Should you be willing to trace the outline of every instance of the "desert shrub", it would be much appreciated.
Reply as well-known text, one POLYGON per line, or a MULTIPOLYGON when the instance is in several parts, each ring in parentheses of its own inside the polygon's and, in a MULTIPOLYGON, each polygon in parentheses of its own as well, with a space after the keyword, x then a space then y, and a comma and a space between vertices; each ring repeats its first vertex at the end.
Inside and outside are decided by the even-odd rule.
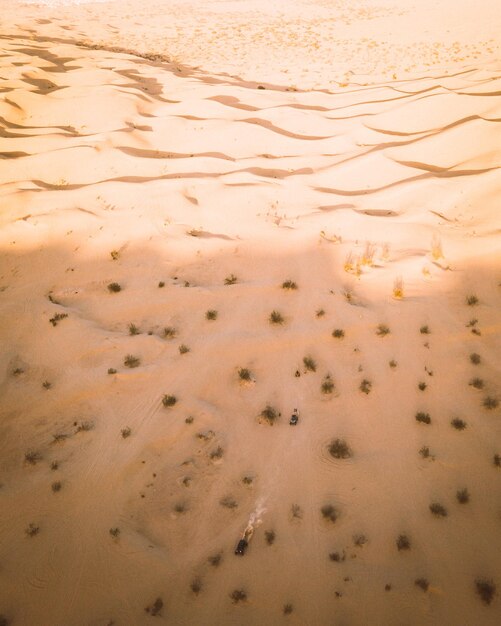
POLYGON ((431 456, 429 447, 428 446, 424 446, 419 450, 419 454, 424 458, 433 458, 433 456, 431 456))
POLYGON ((326 504, 321 507, 321 512, 322 516, 324 519, 333 523, 336 521, 339 515, 339 511, 331 504, 326 504))
POLYGON ((218 554, 212 555, 208 557, 208 563, 213 567, 218 567, 220 564, 222 560, 222 555, 223 554, 219 553, 218 554))
POLYGON ((177 400, 176 396, 172 395, 165 394, 162 399, 162 405, 166 407, 170 407, 174 406, 177 402, 177 400))
POLYGON ((426 424, 430 424, 431 422, 431 418, 429 414, 427 413, 422 412, 418 412, 415 416, 416 421, 422 423, 426 424))
POLYGON ((187 505, 184 503, 176 503, 173 508, 173 510, 177 513, 182 514, 186 512, 187 510, 187 505))
POLYGON ((83 432, 88 432, 94 429, 94 423, 90 421, 83 421, 79 423, 75 423, 76 427, 76 433, 83 432))
POLYGON ((107 287, 110 293, 117 293, 121 291, 121 287, 119 283, 115 282, 108 284, 108 286, 107 287))
POLYGON ((267 405, 261 412, 260 417, 264 419, 266 421, 271 425, 273 425, 277 419, 279 415, 279 414, 276 410, 276 409, 269 405, 267 405))
POLYGON ((376 333, 379 336, 385 336, 390 333, 390 330, 388 326, 383 324, 379 324, 377 328, 376 333))
POLYGON ((345 440, 339 439, 335 439, 329 444, 328 449, 329 453, 333 458, 340 459, 345 459, 350 458, 353 454, 345 440))
POLYGON ((239 506, 235 499, 231 496, 226 496, 222 498, 221 498, 219 502, 220 505, 226 508, 231 509, 235 509, 239 506))
POLYGON ((158 286, 158 288, 163 288, 165 286, 165 282, 163 281, 159 281, 158 286))
POLYGON ((62 483, 60 481, 56 481, 52 483, 51 488, 54 493, 55 493, 60 491, 62 487, 62 483))
POLYGON ((297 519, 302 519, 303 515, 303 513, 301 507, 297 504, 292 504, 291 507, 291 512, 292 518, 297 519))
POLYGON ((471 353, 473 354, 470 354, 470 359, 471 363, 476 365, 480 363, 481 362, 481 358, 479 354, 475 353, 471 353))
POLYGON ((140 364, 140 359, 137 357, 130 354, 128 354, 124 359, 124 366, 128 367, 129 368, 134 368, 139 366, 140 364))
POLYGON ((43 457, 42 456, 38 451, 33 451, 31 450, 25 453, 25 462, 31 465, 36 465, 37 462, 41 461, 43 457))
POLYGON ((467 305, 472 306, 477 305, 479 301, 477 297, 474 295, 469 295, 468 297, 467 295, 466 301, 467 305))
POLYGON ((167 339, 171 339, 175 337, 177 334, 177 329, 169 326, 170 327, 165 327, 163 331, 163 337, 167 339))
POLYGON ((231 275, 225 278, 224 284, 227 285, 232 285, 236 283, 238 279, 237 278, 234 274, 231 274, 231 275))
POLYGON ((249 476, 247 475, 242 478, 242 483, 246 485, 250 485, 252 484, 254 480, 252 476, 249 476))
POLYGON ((29 537, 33 537, 37 535, 40 531, 40 527, 34 523, 30 523, 26 529, 25 528, 25 532, 29 537))
POLYGON ((196 595, 198 595, 202 589, 202 584, 201 579, 197 577, 191 582, 190 587, 191 591, 196 595))
POLYGON ((119 251, 116 250, 112 250, 110 253, 112 260, 118 260, 120 255, 119 251))
POLYGON ((396 368, 397 366, 397 361, 393 360, 392 359, 389 363, 389 366, 392 368, 396 368))
POLYGON ((49 319, 49 322, 55 327, 59 321, 68 317, 68 314, 64 313, 56 313, 53 317, 49 319))
POLYGON ((118 538, 120 534, 120 530, 118 527, 114 527, 109 529, 109 534, 114 538, 118 538))
POLYGON ((224 453, 224 449, 220 446, 219 445, 216 449, 210 452, 209 457, 212 460, 218 460, 222 458, 224 453))
POLYGON ((476 389, 480 389, 480 390, 484 388, 484 381, 481 379, 477 377, 474 378, 469 381, 469 385, 475 388, 476 389))
POLYGON ((179 353, 182 355, 187 353, 190 352, 190 348, 184 344, 181 344, 178 349, 179 349, 179 353))
POLYGON ((290 615, 293 611, 293 605, 289 603, 287 604, 285 604, 283 608, 283 614, 286 615, 290 615))
POLYGON ((59 467, 59 465, 58 461, 53 461, 51 464, 51 470, 54 471, 58 469, 59 467))
POLYGON ((326 375, 325 379, 324 380, 321 385, 321 392, 324 394, 330 394, 333 392, 334 388, 334 383, 331 378, 330 375, 326 375))
POLYGON ((361 547, 364 545, 368 542, 368 538, 363 534, 355 534, 353 537, 354 546, 361 547))
POLYGON ((282 288, 286 290, 297 290, 298 288, 297 284, 293 281, 291 280, 287 280, 282 283, 282 288))
POLYGON ((274 544, 276 538, 276 534, 274 530, 268 530, 264 532, 266 543, 269 545, 273 545, 273 542, 274 544))
POLYGON ((493 461, 494 466, 497 467, 501 467, 501 455, 497 454, 494 454, 493 461))
POLYGON ((131 434, 131 429, 130 427, 126 427, 126 428, 121 429, 121 433, 123 439, 128 438, 131 434))
POLYGON ((404 290, 403 281, 402 277, 399 277, 394 280, 393 291, 393 296, 397 299, 402 299, 404 296, 404 290))
POLYGON ((423 334, 430 334, 430 331, 428 325, 424 325, 420 327, 420 333, 423 334))
POLYGON ((466 422, 461 419, 457 418, 451 419, 451 423, 452 427, 458 430, 464 430, 467 426, 466 422))
POLYGON ((270 315, 269 318, 269 322, 272 324, 282 324, 284 323, 284 319, 280 312, 273 310, 270 315))
POLYGON ((151 615, 152 616, 160 615, 161 611, 163 607, 163 600, 159 597, 158 597, 151 606, 145 608, 145 611, 151 615))
POLYGON ((185 423, 188 424, 192 424, 194 420, 193 416, 187 416, 189 417, 185 418, 185 423))
POLYGON ((365 379, 360 383, 359 390, 364 393, 369 394, 371 390, 372 384, 369 380, 365 379))
POLYGON ((429 587, 429 583, 427 579, 423 578, 419 578, 415 580, 415 585, 422 589, 422 590, 426 592, 427 591, 429 587))
POLYGON ((247 599, 247 593, 242 589, 236 589, 230 593, 230 597, 233 603, 236 604, 243 602, 247 599))
POLYGON ((128 327, 129 333, 129 335, 134 336, 140 334, 140 329, 133 323, 129 323, 128 327))
POLYGON ((398 551, 405 550, 409 550, 410 548, 410 539, 405 535, 402 534, 398 536, 396 543, 398 551))
POLYGON ((240 380, 248 382, 252 380, 252 376, 251 371, 247 368, 239 368, 238 371, 238 375, 240 380))
POLYGON ((439 503, 433 502, 435 503, 430 504, 429 508, 432 514, 438 517, 445 517, 448 515, 447 511, 445 507, 439 503))
POLYGON ((491 410, 497 408, 499 401, 495 398, 488 396, 484 398, 483 402, 483 406, 487 409, 491 410))
POLYGON ((325 310, 323 309, 318 309, 316 312, 316 317, 319 318, 323 317, 325 314, 325 310))
POLYGON ((0 615, 0 626, 9 626, 10 624, 10 620, 6 617, 4 615, 0 615))
POLYGON ((303 363, 305 367, 306 370, 309 371, 315 372, 316 370, 316 362, 310 357, 307 356, 303 358, 303 363))
POLYGON ((344 338, 345 334, 345 331, 341 329, 336 329, 332 332, 332 336, 335 338, 344 338))
POLYGON ((341 562, 345 561, 346 557, 345 552, 343 551, 341 552, 333 552, 329 554, 329 559, 334 562, 341 562))
POLYGON ((44 381, 42 384, 42 387, 47 390, 52 388, 52 383, 48 381, 44 381))
POLYGON ((117 370, 113 368, 109 368, 107 372, 110 375, 116 374, 117 372, 117 370))
POLYGON ((456 493, 456 497, 459 503, 464 504, 464 503, 468 503, 470 498, 470 494, 466 488, 465 488, 458 490, 456 493))
POLYGON ((216 310, 210 309, 212 310, 208 310, 205 315, 207 320, 212 320, 212 321, 217 319, 218 313, 216 310))
POLYGON ((483 602, 488 605, 491 603, 496 593, 496 587, 492 580, 480 579, 476 579, 475 584, 476 590, 482 601, 483 602))

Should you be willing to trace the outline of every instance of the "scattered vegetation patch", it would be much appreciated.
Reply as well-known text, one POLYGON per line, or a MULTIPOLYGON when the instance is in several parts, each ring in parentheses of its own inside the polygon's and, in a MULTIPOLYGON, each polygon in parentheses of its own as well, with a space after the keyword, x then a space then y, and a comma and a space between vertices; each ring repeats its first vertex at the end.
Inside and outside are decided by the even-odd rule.
POLYGON ((471 379, 469 383, 469 385, 475 388, 480 390, 484 388, 484 381, 480 378, 476 377, 472 379, 471 379))
POLYGON ((170 327, 165 327, 163 331, 163 337, 166 339, 171 339, 177 336, 177 329, 173 327, 169 326, 170 327))
POLYGON ((216 449, 210 452, 209 457, 212 461, 218 460, 222 458, 224 454, 224 449, 220 446, 219 445, 216 449))
POLYGON ((336 329, 332 332, 332 336, 335 338, 339 338, 340 339, 344 338, 345 334, 345 331, 341 329, 336 329))
POLYGON ((29 451, 25 453, 25 462, 28 464, 32 465, 36 465, 37 462, 41 461, 43 457, 42 456, 38 451, 29 451))
POLYGON ((473 353, 471 354, 470 355, 470 359, 471 363, 476 365, 481 363, 481 358, 479 354, 477 353, 473 353))
POLYGON ((267 544, 271 546, 275 542, 276 536, 276 534, 274 530, 268 530, 264 532, 265 539, 267 544))
POLYGON ((40 527, 36 524, 32 523, 31 522, 25 530, 26 535, 30 537, 33 537, 39 534, 40 530, 40 527))
POLYGON ((137 357, 130 354, 128 354, 124 359, 124 366, 128 367, 129 368, 134 368, 139 366, 140 364, 140 358, 137 357))
POLYGON ((284 319, 280 312, 273 310, 270 315, 269 318, 269 322, 272 324, 277 324, 279 325, 284 323, 284 319))
POLYGON ((372 384, 369 380, 365 379, 363 379, 359 387, 360 391, 366 394, 369 394, 371 390, 372 386, 372 384))
POLYGON ((110 293, 117 293, 121 291, 121 287, 119 283, 115 282, 108 284, 108 286, 107 287, 110 293))
POLYGON ((289 604, 285 604, 283 608, 283 614, 286 615, 290 615, 293 611, 293 605, 288 603, 289 604))
POLYGON ((238 375, 240 380, 243 381, 248 382, 252 381, 252 376, 251 371, 247 368, 239 368, 238 371, 238 375))
POLYGON ((490 605, 496 593, 496 587, 492 580, 480 579, 475 580, 475 585, 477 593, 485 604, 490 605))
POLYGON ((208 310, 205 315, 207 320, 209 320, 213 321, 217 319, 218 313, 216 310, 210 309, 212 310, 208 310))
POLYGON ((231 496, 227 496, 225 497, 224 497, 219 501, 220 505, 226 508, 231 509, 235 509, 239 506, 235 499, 231 496))
POLYGON ((110 528, 109 531, 110 536, 116 539, 117 538, 120 536, 120 529, 117 527, 112 527, 114 528, 110 528))
POLYGON ((164 604, 162 598, 158 597, 151 606, 146 607, 145 610, 148 613, 152 616, 155 616, 160 615, 164 604))
POLYGON ((410 540, 408 536, 403 534, 402 534, 398 536, 396 543, 398 551, 407 550, 409 550, 411 546, 410 540))
POLYGON ((499 404, 499 401, 495 398, 488 396, 484 398, 483 402, 483 406, 487 409, 491 410, 497 408, 499 404))
POLYGON ((316 317, 319 318, 323 317, 325 314, 325 310, 323 309, 318 309, 316 312, 316 317))
POLYGON ((424 382, 420 382, 418 385, 419 390, 423 391, 427 388, 427 384, 424 382))
POLYGON ((191 582, 190 587, 191 591, 196 595, 197 595, 201 592, 202 588, 202 584, 201 579, 197 577, 191 582))
POLYGON ((396 368, 397 366, 397 361, 393 359, 390 361, 389 362, 389 366, 392 368, 396 368))
POLYGON ((272 406, 268 405, 261 411, 260 417, 266 421, 271 425, 273 425, 278 418, 279 414, 272 406))
POLYGON ((177 402, 177 400, 176 396, 172 395, 165 394, 162 399, 162 405, 166 407, 170 407, 174 406, 177 402))
POLYGON ((163 281, 159 281, 158 286, 158 288, 163 288, 165 286, 165 282, 163 281))
POLYGON ((330 375, 328 374, 323 381, 321 385, 321 392, 324 394, 331 394, 334 390, 335 385, 330 375))
POLYGON ((458 490, 456 493, 456 497, 459 503, 463 504, 468 503, 470 499, 470 495, 467 489, 465 488, 458 490))
POLYGON ((303 358, 303 363, 306 370, 309 371, 315 372, 317 366, 315 360, 310 357, 307 356, 303 358))
POLYGON ((321 507, 321 513, 323 518, 328 521, 334 523, 337 519, 339 515, 339 511, 331 504, 326 504, 321 507))
POLYGON ((343 551, 341 552, 333 552, 329 554, 329 559, 334 562, 341 562, 345 561, 346 557, 345 552, 343 551))
POLYGON ((439 503, 435 502, 431 504, 430 504, 429 508, 432 514, 438 517, 446 517, 448 514, 446 508, 442 505, 439 503))
POLYGON ((464 430, 467 426, 466 422, 459 418, 453 418, 451 421, 451 426, 457 430, 464 430))
POLYGON ((110 375, 116 374, 117 372, 117 370, 113 368, 109 368, 107 372, 110 375))
POLYGON ((187 353, 190 352, 190 348, 184 344, 181 344, 178 349, 179 349, 179 353, 182 355, 187 353))
POLYGON ((221 563, 222 559, 222 555, 223 554, 219 553, 218 554, 212 555, 208 557, 208 563, 213 567, 218 567, 221 563))
POLYGON ((474 306, 478 304, 479 302, 478 297, 474 295, 470 295, 466 297, 466 302, 468 306, 474 306))
POLYGON ((353 541, 355 546, 357 547, 361 547, 367 543, 368 542, 368 538, 363 534, 357 534, 353 536, 353 541))
POLYGON ((62 487, 62 483, 60 481, 56 481, 52 483, 51 488, 54 493, 55 493, 60 491, 62 487))
POLYGON ((230 593, 230 597, 233 603, 237 604, 241 602, 245 602, 247 598, 247 593, 242 589, 236 589, 230 593))
POLYGON ((128 327, 129 333, 129 335, 134 336, 140 334, 140 329, 133 323, 129 323, 128 327))
POLYGON ((297 284, 294 281, 290 280, 286 280, 286 281, 282 283, 282 288, 286 290, 297 290, 298 288, 297 284))
POLYGON ((303 512, 301 508, 298 504, 292 504, 291 507, 291 515, 293 519, 302 519, 303 515, 303 512))
POLYGON ((249 476, 247 475, 242 478, 242 483, 246 485, 250 485, 252 484, 254 480, 252 476, 249 476))
POLYGON ((383 324, 379 324, 377 328, 376 333, 379 336, 385 336, 390 333, 390 330, 388 326, 383 324))
POLYGON ((92 430, 93 430, 94 426, 93 422, 89 421, 83 421, 79 423, 73 423, 76 427, 76 433, 83 432, 88 432, 92 430))
POLYGON ((54 327, 57 326, 58 322, 68 317, 68 314, 64 313, 56 313, 49 321, 54 327))
POLYGON ((348 445, 345 440, 339 439, 335 439, 329 444, 328 449, 329 454, 334 458, 339 459, 346 459, 351 457, 353 453, 348 445))
POLYGON ((430 334, 430 331, 428 325, 424 325, 420 327, 420 333, 423 334, 430 334))
POLYGON ((52 385, 52 383, 46 380, 42 383, 42 387, 47 390, 51 389, 52 385))
POLYGON ((131 435, 131 431, 132 432, 130 427, 126 427, 126 428, 121 429, 121 434, 122 438, 126 439, 127 438, 131 435))
POLYGON ((431 422, 431 418, 429 414, 427 413, 421 412, 417 412, 415 416, 416 421, 422 423, 426 424, 430 424, 431 422))
POLYGON ((427 579, 423 578, 419 578, 415 580, 415 585, 421 589, 426 592, 427 591, 429 587, 429 583, 427 579))
POLYGON ((435 458, 431 455, 430 450, 428 446, 424 446, 419 450, 419 454, 423 457, 421 458, 429 458, 433 459, 435 458))
POLYGON ((234 274, 231 274, 231 275, 225 278, 224 283, 226 285, 232 285, 236 283, 238 279, 237 278, 234 274))

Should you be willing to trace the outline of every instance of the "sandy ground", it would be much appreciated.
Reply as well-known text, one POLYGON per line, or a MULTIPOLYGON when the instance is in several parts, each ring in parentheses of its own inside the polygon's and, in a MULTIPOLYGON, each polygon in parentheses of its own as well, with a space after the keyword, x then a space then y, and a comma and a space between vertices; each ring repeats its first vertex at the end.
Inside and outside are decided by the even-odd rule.
POLYGON ((0 624, 29 626, 252 625, 343 626, 497 626, 501 621, 501 418, 500 404, 501 257, 499 204, 501 152, 501 64, 495 61, 493 3, 448 12, 449 28, 437 19, 447 3, 423 6, 314 2, 265 4, 203 1, 195 9, 183 1, 120 14, 117 3, 46 7, 8 4, 3 14, 0 96, 0 333, 2 342, 0 440, 0 624), (322 52, 337 44, 330 35, 344 28, 349 64, 360 74, 337 82, 345 61, 336 60, 329 75, 325 57, 302 36, 311 24, 322 52), (368 73, 355 46, 367 35, 368 20, 394 33, 368 73), (266 20, 300 34, 301 43, 254 37, 266 20), (412 22, 431 26, 412 35, 424 44, 405 77, 412 22), (244 558, 232 553, 249 522, 255 530, 244 558), (177 56, 173 63, 111 50, 127 46, 144 55, 177 56), (348 445, 347 458, 336 458, 329 450, 337 438, 348 445), (301 413, 297 427, 287 423, 294 407, 301 413), (261 414, 268 406, 276 412, 272 425, 261 414), (440 34, 443 43, 435 58, 433 47, 440 34), (168 34, 162 48, 159 36, 163 26, 168 34))

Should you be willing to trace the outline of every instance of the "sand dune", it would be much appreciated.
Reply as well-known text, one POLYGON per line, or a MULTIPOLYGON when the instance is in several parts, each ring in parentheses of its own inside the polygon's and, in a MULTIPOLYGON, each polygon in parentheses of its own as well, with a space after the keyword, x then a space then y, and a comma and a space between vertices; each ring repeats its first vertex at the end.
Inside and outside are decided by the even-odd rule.
MULTIPOLYGON (((499 625, 501 577, 500 266, 500 66, 488 56, 449 64, 449 72, 393 79, 376 70, 368 84, 289 90, 280 73, 247 75, 245 55, 235 61, 243 77, 223 79, 225 46, 238 26, 228 17, 230 31, 214 42, 204 72, 98 47, 121 46, 135 24, 130 18, 110 41, 108 19, 116 5, 59 7, 57 17, 41 21, 41 7, 22 6, 11 35, 3 37, 0 127, 2 405, 0 427, 0 614, 7 625, 54 626, 168 623, 179 625, 352 625, 499 625), (56 21, 66 24, 76 21, 66 38, 78 38, 93 23, 95 49, 62 41, 56 21), (232 554, 250 519, 256 527, 245 558, 232 554), (338 458, 331 446, 338 438, 350 448, 345 458, 338 458), (297 427, 287 423, 294 407, 301 413, 297 427), (21 20, 32 20, 33 34, 27 39, 21 20)), ((341 5, 347 20, 390 15, 397 9, 341 5)), ((199 25, 199 33, 221 32, 213 14, 199 25)), ((177 2, 179 21, 189 26, 187 4, 177 2)), ((227 2, 210 4, 215 13, 228 9, 227 2)), ((203 51, 192 45, 189 66, 203 51)), ((316 3, 321 17, 330 3, 316 3)), ((296 28, 308 29, 297 12, 296 28)))

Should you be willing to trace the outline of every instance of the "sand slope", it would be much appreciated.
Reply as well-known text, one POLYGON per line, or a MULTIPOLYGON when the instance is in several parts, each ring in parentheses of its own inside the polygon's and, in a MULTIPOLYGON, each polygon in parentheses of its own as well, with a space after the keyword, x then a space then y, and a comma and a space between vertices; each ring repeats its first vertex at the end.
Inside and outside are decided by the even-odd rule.
POLYGON ((499 219, 501 98, 499 66, 491 62, 424 79, 349 86, 331 92, 257 89, 255 84, 184 71, 142 58, 18 36, 3 37, 0 157, 2 351, 0 445, 0 613, 14 624, 49 626, 168 623, 179 625, 331 624, 342 625, 500 624, 501 470, 494 461, 501 452, 499 365, 501 319, 499 219), (254 511, 258 522, 247 556, 241 560, 232 551, 254 511), (327 448, 338 437, 352 448, 351 459, 334 459, 327 448), (476 580, 498 587, 489 605, 476 592, 476 580), (268 404, 282 414, 271 427, 259 415, 268 404), (435 502, 445 506, 447 517, 433 516, 428 507, 435 502), (336 508, 335 523, 321 515, 325 504, 336 508), (287 425, 293 407, 301 411, 297 428, 287 425), (234 604, 229 596, 235 590, 244 590, 248 599, 234 604), (396 549, 400 534, 410 538, 410 550, 396 549), (283 314, 283 324, 269 324, 273 309, 283 314), (238 368, 249 368, 251 381, 239 381, 238 368), (136 368, 123 365, 127 354, 141 360, 136 368), (429 413, 431 425, 415 421, 417 412, 429 413), (460 504, 455 493, 467 488, 470 500, 460 504), (165 393, 178 399, 170 408, 161 403, 165 393), (328 375, 335 385, 329 394, 321 392, 328 375), (450 426, 454 417, 467 423, 462 431, 450 426), (277 533, 273 545, 267 545, 265 530, 277 533), (315 372, 305 368, 304 356, 314 360, 315 372), (421 578, 430 582, 426 592, 414 583, 421 578), (281 288, 290 279, 298 289, 281 288), (29 523, 40 530, 29 537, 29 523))

